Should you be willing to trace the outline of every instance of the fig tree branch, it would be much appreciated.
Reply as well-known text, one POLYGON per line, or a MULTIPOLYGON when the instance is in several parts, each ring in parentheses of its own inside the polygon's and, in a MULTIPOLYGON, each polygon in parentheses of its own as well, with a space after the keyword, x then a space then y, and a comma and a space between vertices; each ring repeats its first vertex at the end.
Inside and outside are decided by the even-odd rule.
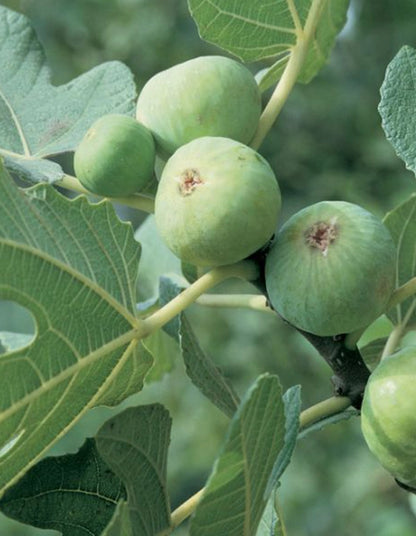
POLYGON ((205 293, 208 290, 226 279, 235 277, 247 280, 257 279, 259 270, 254 261, 240 261, 242 262, 215 268, 203 275, 178 295, 157 311, 145 319, 140 321, 142 328, 147 335, 153 332, 163 326, 190 305, 196 301, 198 297, 205 293))

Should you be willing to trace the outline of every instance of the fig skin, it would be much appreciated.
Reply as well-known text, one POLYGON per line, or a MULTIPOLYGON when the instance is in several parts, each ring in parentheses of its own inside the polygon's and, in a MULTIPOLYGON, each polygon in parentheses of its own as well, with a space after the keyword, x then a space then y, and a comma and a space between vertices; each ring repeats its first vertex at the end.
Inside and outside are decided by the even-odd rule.
POLYGON ((160 235, 167 245, 182 261, 198 266, 218 266, 238 262, 261 248, 272 236, 276 227, 281 204, 280 191, 274 173, 265 159, 252 149, 239 142, 221 137, 203 137, 192 141, 178 149, 166 164, 161 177, 155 201, 155 219, 160 235))
POLYGON ((383 467, 399 481, 408 486, 416 489, 416 393, 415 389, 416 377, 416 346, 409 346, 386 358, 378 365, 370 377, 365 390, 361 414, 361 426, 364 437, 370 449, 377 458, 383 467))
POLYGON ((266 258, 265 275, 267 292, 273 308, 289 323, 302 330, 320 336, 332 336, 348 333, 364 327, 372 322, 384 312, 395 285, 396 263, 396 248, 389 232, 382 222, 360 206, 342 201, 324 201, 305 208, 290 218, 279 232, 266 258))
POLYGON ((93 193, 107 197, 121 197, 145 190, 153 177, 153 168, 155 160, 155 144, 150 131, 133 117, 117 114, 110 114, 103 116, 93 123, 76 149, 74 156, 74 168, 76 176, 84 187, 93 193))
POLYGON ((250 142, 256 130, 261 112, 261 94, 253 75, 244 65, 234 60, 220 56, 203 56, 176 65, 155 75, 144 86, 138 98, 136 115, 138 120, 151 130, 156 140, 158 153, 164 157, 170 156, 179 147, 197 138, 207 136, 231 138, 246 144, 250 142))

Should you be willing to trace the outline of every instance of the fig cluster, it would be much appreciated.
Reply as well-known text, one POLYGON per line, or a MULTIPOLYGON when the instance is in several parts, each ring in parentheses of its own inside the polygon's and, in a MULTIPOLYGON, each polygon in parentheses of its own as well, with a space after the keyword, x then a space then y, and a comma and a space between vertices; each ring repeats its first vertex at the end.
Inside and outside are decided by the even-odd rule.
POLYGON ((138 98, 136 118, 119 115, 105 115, 93 124, 75 151, 74 160, 75 173, 83 186, 93 193, 110 197, 119 197, 142 191, 155 176, 158 180, 155 202, 155 220, 161 236, 173 253, 183 261, 197 266, 212 267, 238 262, 265 246, 275 232, 281 203, 280 190, 275 176, 268 162, 259 154, 248 146, 257 128, 261 111, 261 94, 255 78, 245 66, 234 60, 219 56, 205 56, 182 63, 155 75, 143 87, 138 98))
POLYGON ((113 114, 102 117, 92 125, 74 153, 74 166, 77 177, 89 191, 103 196, 118 197, 144 191, 147 185, 156 178, 155 219, 159 233, 171 251, 185 263, 204 268, 235 263, 261 251, 265 262, 264 282, 270 304, 285 320, 299 329, 318 336, 332 336, 349 333, 365 327, 385 312, 395 285, 396 265, 396 247, 388 231, 380 220, 359 206, 341 201, 326 201, 307 207, 291 217, 275 236, 281 204, 279 185, 269 163, 249 145, 258 127, 261 111, 261 96, 256 80, 248 69, 237 61, 219 56, 204 56, 187 61, 157 74, 146 83, 139 94, 135 118, 113 114))

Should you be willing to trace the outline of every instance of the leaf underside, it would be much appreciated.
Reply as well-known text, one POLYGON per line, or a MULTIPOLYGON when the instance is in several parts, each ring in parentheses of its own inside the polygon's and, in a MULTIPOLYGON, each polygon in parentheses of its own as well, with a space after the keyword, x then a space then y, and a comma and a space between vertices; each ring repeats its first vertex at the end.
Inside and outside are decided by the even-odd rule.
POLYGON ((30 345, 0 356, 0 493, 28 469, 50 445, 54 442, 89 408, 99 404, 114 405, 142 387, 144 377, 151 365, 151 357, 139 342, 132 340, 130 335, 135 324, 135 289, 140 249, 134 239, 130 225, 119 221, 111 204, 106 201, 93 206, 83 196, 69 202, 49 185, 39 185, 24 191, 18 189, 4 170, 0 170, 0 297, 20 304, 32 313, 36 324, 35 338, 30 345))

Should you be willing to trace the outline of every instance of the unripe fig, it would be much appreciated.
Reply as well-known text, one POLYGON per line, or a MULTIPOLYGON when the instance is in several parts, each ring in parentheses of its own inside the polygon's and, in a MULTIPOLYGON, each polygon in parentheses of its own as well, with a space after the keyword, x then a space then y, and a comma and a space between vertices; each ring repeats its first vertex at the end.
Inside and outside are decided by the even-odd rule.
POLYGON ((416 393, 415 389, 416 379, 416 346, 405 348, 383 360, 376 368, 370 377, 365 390, 361 414, 361 426, 364 437, 370 449, 384 467, 388 471, 400 482, 412 488, 416 488, 416 393))
POLYGON ((153 138, 149 130, 132 117, 116 114, 110 114, 101 117, 91 126, 77 148, 74 155, 74 165, 75 173, 82 185, 90 191, 101 196, 114 197, 126 196, 144 190, 153 177, 153 169, 155 158, 155 147, 153 138))
POLYGON ((139 96, 137 104, 137 119, 151 130, 157 142, 159 153, 170 156, 176 149, 194 139, 206 136, 225 137, 248 143, 252 138, 257 127, 261 111, 261 95, 257 84, 251 72, 242 64, 229 58, 218 56, 206 56, 193 59, 177 65, 157 74, 146 83, 139 96))
POLYGON ((267 161, 252 149, 234 140, 218 137, 202 137, 179 148, 168 161, 161 176, 155 202, 155 220, 161 236, 171 250, 183 261, 199 266, 215 266, 229 264, 242 260, 262 247, 271 237, 276 227, 281 201, 279 188, 273 172, 267 161))
POLYGON ((305 208, 290 218, 281 229, 267 256, 265 268, 266 288, 273 308, 285 319, 296 327, 319 336, 332 336, 351 332, 366 326, 384 312, 395 285, 396 252, 394 243, 385 225, 369 212, 354 204, 338 201, 324 201, 305 208))

